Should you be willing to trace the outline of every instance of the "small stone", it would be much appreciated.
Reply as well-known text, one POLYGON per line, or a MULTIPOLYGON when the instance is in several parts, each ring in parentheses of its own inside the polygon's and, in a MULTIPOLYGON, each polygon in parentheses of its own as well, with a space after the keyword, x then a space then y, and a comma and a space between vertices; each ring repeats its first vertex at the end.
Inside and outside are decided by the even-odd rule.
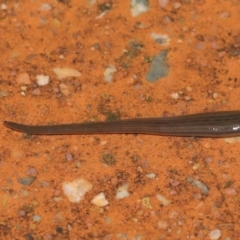
POLYGON ((169 4, 169 0, 158 0, 158 5, 159 3, 160 7, 164 8, 169 4))
POLYGON ((36 176, 37 176, 38 173, 35 167, 30 167, 27 171, 27 175, 36 176))
POLYGON ((169 226, 168 222, 165 220, 159 220, 158 223, 158 227, 161 229, 167 229, 169 226))
POLYGON ((172 98, 176 100, 179 98, 179 94, 177 93, 172 93, 171 95, 171 99, 172 98))
POLYGON ((182 5, 180 2, 176 2, 173 4, 173 8, 176 10, 179 9, 182 5))
POLYGON ((0 97, 5 97, 9 96, 9 92, 5 91, 1 91, 0 89, 0 97))
POLYGON ((49 11, 53 8, 52 7, 50 4, 46 3, 42 3, 38 10, 41 11, 49 11))
POLYGON ((214 230, 211 231, 211 233, 210 231, 208 235, 210 240, 218 240, 221 236, 221 230, 217 229, 214 230))
POLYGON ((170 204, 170 201, 166 199, 163 195, 159 194, 156 194, 156 198, 161 202, 163 206, 166 206, 170 204))
POLYGON ((229 18, 230 17, 230 13, 226 11, 220 13, 220 18, 229 18))
POLYGON ((117 71, 116 67, 112 65, 109 65, 105 70, 103 76, 104 74, 105 80, 105 81, 109 83, 111 82, 113 78, 113 74, 117 71))
POLYGON ((224 191, 225 194, 232 196, 232 195, 236 195, 237 193, 236 189, 232 188, 225 188, 224 191))
POLYGON ((67 85, 63 83, 62 82, 59 86, 61 93, 66 96, 69 96, 70 92, 67 85))
POLYGON ((20 209, 18 215, 21 217, 25 217, 26 215, 26 211, 21 209, 21 211, 20 209))
POLYGON ((16 81, 18 84, 26 85, 31 84, 31 81, 29 76, 28 73, 21 73, 17 76, 16 81))
POLYGON ((42 93, 41 92, 40 88, 36 88, 32 90, 32 95, 38 96, 42 93))
POLYGON ((128 188, 129 184, 127 183, 121 186, 117 189, 116 199, 122 199, 128 197, 130 195, 128 191, 128 188))
POLYGON ((34 238, 31 234, 27 233, 28 234, 24 234, 23 236, 25 240, 34 240, 34 238))
POLYGON ((73 155, 70 153, 66 153, 65 157, 66 155, 66 158, 67 161, 72 161, 73 159, 73 155))
POLYGON ((54 234, 46 233, 43 235, 43 240, 53 240, 55 237, 52 235, 54 234))
POLYGON ((80 77, 81 75, 81 74, 78 70, 70 68, 61 68, 55 67, 57 68, 53 68, 54 73, 56 74, 58 79, 60 80, 68 77, 80 77))
POLYGON ((97 206, 99 207, 103 207, 109 204, 108 200, 106 199, 104 193, 100 193, 94 197, 91 201, 91 203, 92 203, 97 206))
POLYGON ((156 55, 158 56, 155 56, 152 62, 149 70, 146 76, 147 81, 152 83, 157 81, 157 80, 162 78, 168 76, 170 69, 169 62, 168 64, 168 59, 167 54, 168 56, 168 50, 163 50, 156 55))
POLYGON ((91 183, 84 179, 76 179, 71 182, 63 182, 62 188, 64 193, 68 198, 69 201, 72 202, 76 203, 81 201, 86 193, 91 190, 93 186, 91 183))
POLYGON ((150 198, 149 197, 146 197, 142 198, 141 202, 143 206, 149 209, 152 209, 152 204, 151 206, 150 198))
POLYGON ((4 10, 2 11, 7 10, 7 5, 5 3, 1 3, 1 10, 4 10))
POLYGON ((35 222, 40 222, 42 219, 43 218, 39 215, 35 214, 34 216, 33 214, 32 220, 35 222))
POLYGON ((199 188, 204 195, 207 195, 209 191, 209 189, 207 185, 202 182, 198 180, 196 180, 188 176, 186 177, 186 181, 193 185, 195 187, 199 188))
POLYGON ((47 75, 37 75, 36 78, 38 86, 44 86, 48 84, 50 80, 50 77, 47 75))
POLYGON ((146 177, 150 179, 152 179, 156 178, 156 174, 154 173, 148 173, 150 174, 146 174, 146 177))
POLYGON ((133 17, 135 17, 143 13, 148 11, 149 7, 149 5, 148 0, 131 0, 131 13, 133 17))
POLYGON ((17 182, 23 185, 27 185, 25 186, 31 185, 31 183, 37 178, 34 176, 27 176, 29 177, 21 178, 17 178, 17 182))

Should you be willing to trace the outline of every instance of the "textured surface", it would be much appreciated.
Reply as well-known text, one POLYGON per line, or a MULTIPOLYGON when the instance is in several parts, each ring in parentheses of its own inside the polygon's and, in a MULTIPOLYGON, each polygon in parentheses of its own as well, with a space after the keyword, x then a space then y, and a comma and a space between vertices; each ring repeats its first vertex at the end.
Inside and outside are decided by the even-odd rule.
MULTIPOLYGON (((209 111, 239 110, 239 38, 239 0, 224 1, 202 0, 180 1, 149 1, 149 11, 132 18, 129 1, 112 1, 113 3, 74 0, 54 1, 6 1, 1 2, 0 23, 0 59, 0 119, 31 124, 69 123, 124 118, 170 116, 209 111), (169 51, 167 56, 170 70, 167 76, 151 84, 145 78, 154 57, 163 50, 169 51), (49 83, 42 86, 36 79, 40 75, 42 80, 49 76, 49 83), (64 75, 58 76, 53 71, 57 68, 64 69, 64 75), (110 66, 117 71, 106 71, 110 66)), ((1 239, 146 239, 240 239, 239 215, 240 167, 240 149, 238 140, 212 139, 181 138, 138 135, 45 136, 31 136, 11 131, 1 124, 0 147, 0 228, 1 239), (79 178, 87 180, 93 187, 79 203, 71 203, 62 191, 62 182, 71 182, 79 178), (91 203, 100 193, 106 205, 102 208, 91 203), (122 199, 115 198, 122 187, 126 197, 122 199)))

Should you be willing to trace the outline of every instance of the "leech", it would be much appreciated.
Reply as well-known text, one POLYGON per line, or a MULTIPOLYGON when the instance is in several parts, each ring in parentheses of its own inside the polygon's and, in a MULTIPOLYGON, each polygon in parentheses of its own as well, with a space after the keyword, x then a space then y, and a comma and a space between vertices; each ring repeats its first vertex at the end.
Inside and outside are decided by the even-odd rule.
POLYGON ((217 112, 193 114, 173 117, 151 118, 142 118, 121 120, 106 122, 75 123, 71 124, 43 125, 28 125, 16 123, 14 122, 4 121, 5 126, 13 130, 29 134, 45 135, 82 134, 151 134, 156 135, 179 136, 204 137, 209 137, 213 138, 218 137, 225 137, 240 136, 240 111, 227 111, 223 112, 217 112))

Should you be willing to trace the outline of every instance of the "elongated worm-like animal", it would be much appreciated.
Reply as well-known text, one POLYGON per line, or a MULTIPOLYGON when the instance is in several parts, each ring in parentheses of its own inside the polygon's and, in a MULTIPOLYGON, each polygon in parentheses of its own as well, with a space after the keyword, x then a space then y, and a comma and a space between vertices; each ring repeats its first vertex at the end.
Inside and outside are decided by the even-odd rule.
POLYGON ((224 112, 216 112, 192 114, 172 117, 150 118, 143 118, 120 120, 115 121, 83 123, 48 125, 26 125, 8 121, 4 121, 4 125, 10 129, 29 134, 48 135, 78 134, 145 134, 161 135, 176 136, 208 137, 225 137, 240 136, 240 111, 226 111, 224 112))

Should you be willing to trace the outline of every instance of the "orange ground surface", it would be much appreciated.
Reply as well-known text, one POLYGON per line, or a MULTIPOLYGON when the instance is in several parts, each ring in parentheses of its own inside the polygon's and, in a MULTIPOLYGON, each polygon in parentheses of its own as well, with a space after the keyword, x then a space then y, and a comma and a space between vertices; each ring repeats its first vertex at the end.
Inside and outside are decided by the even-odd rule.
MULTIPOLYGON (((193 0, 171 1, 165 8, 161 8, 156 0, 149 0, 150 7, 148 11, 135 17, 131 15, 129 1, 99 2, 71 0, 61 1, 49 0, 50 10, 42 10, 43 0, 29 1, 2 0, 0 14, 0 67, 0 119, 29 124, 65 123, 104 120, 110 115, 119 115, 123 118, 171 116, 210 111, 235 110, 240 109, 239 69, 240 39, 239 16, 240 2, 236 0, 193 0), (146 76, 151 64, 151 59, 163 50, 168 50, 169 75, 153 83, 147 81, 146 76), (53 71, 54 67, 66 67, 78 70, 82 76, 58 79, 53 71), (172 40, 167 45, 156 43, 151 36, 151 32, 166 35, 172 40), (105 82, 104 71, 110 65, 116 66, 111 83, 105 82), (36 76, 41 74, 50 76, 50 83, 40 87, 36 82, 36 76), (140 47, 131 49, 131 42, 140 47), (22 81, 23 73, 30 78, 22 81), (109 8, 105 14, 100 14, 109 8)), ((240 173, 240 143, 235 139, 230 142, 224 139, 168 137, 145 135, 97 135, 31 136, 13 131, 1 125, 0 168, 0 239, 48 240, 55 239, 132 239, 220 239, 225 240, 240 239, 239 215, 240 173), (61 189, 64 181, 72 181, 83 177, 94 186, 79 203, 71 203, 61 189), (98 193, 104 193, 109 204, 103 207, 96 206, 90 202, 98 193), (187 176, 208 186, 209 190, 206 194, 187 181, 187 176), (127 182, 129 197, 116 199, 117 189, 127 182), (35 180, 28 185, 22 185, 20 179, 35 180), (157 200, 159 194, 167 199, 167 203, 157 200), (109 164, 103 161, 107 155, 114 164, 109 164)))

